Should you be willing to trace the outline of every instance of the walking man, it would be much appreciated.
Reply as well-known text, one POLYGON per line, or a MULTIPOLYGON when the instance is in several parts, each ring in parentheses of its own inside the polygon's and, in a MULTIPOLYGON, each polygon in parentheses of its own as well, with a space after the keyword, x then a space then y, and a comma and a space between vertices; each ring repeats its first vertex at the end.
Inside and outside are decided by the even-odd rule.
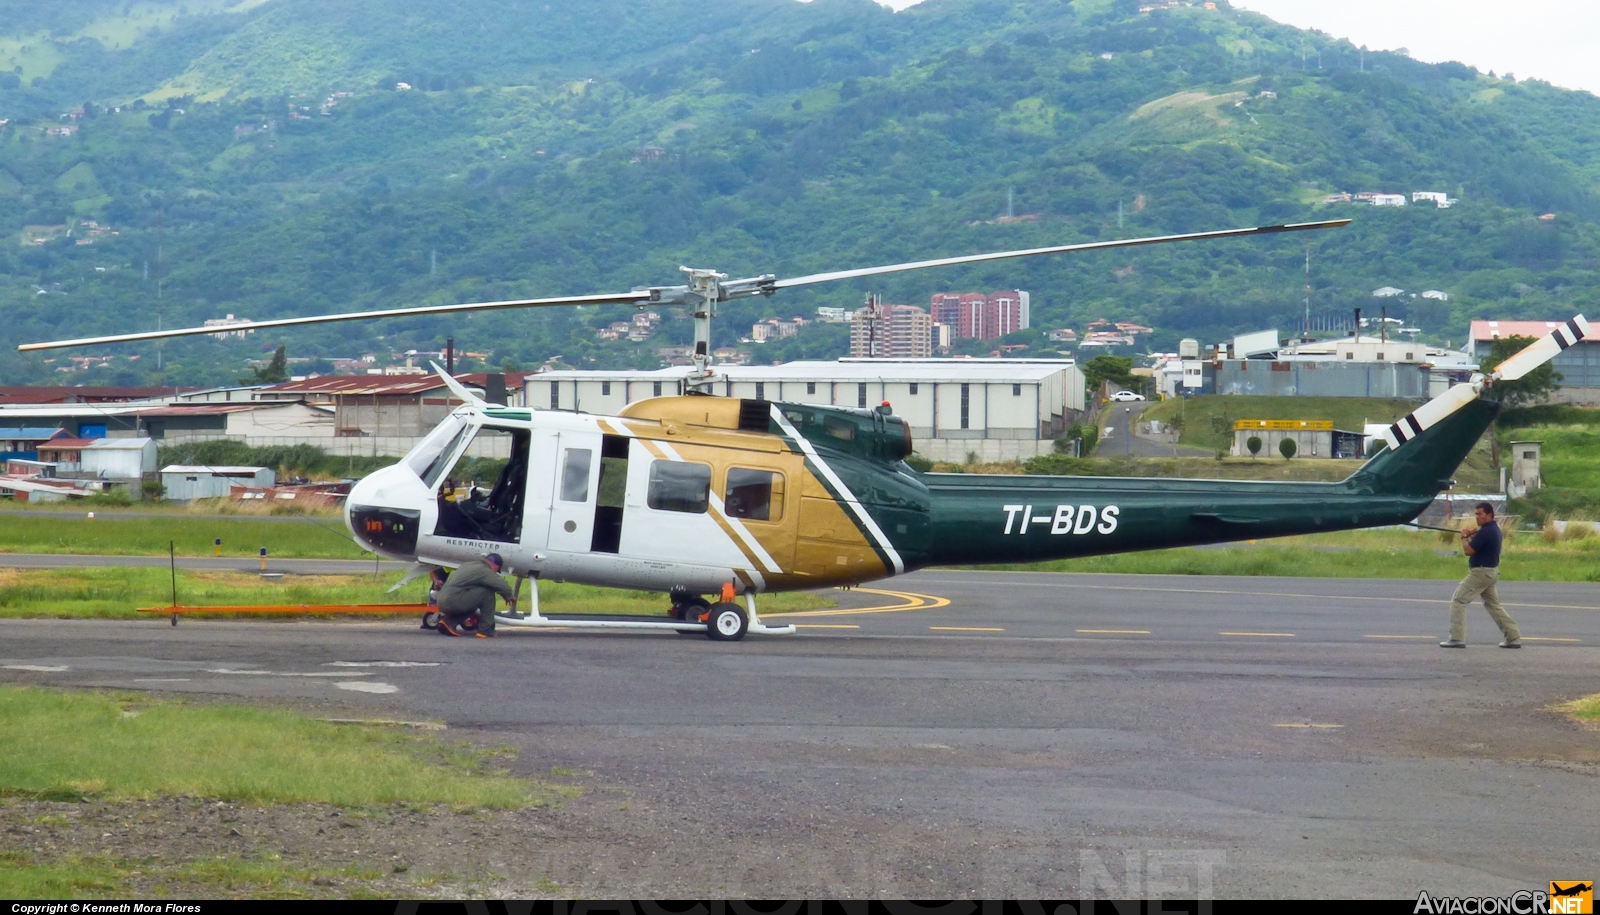
POLYGON ((1481 501, 1475 508, 1476 527, 1467 527, 1461 531, 1464 552, 1469 560, 1469 573, 1457 588, 1451 603, 1450 635, 1448 640, 1439 643, 1442 648, 1465 648, 1466 610, 1473 599, 1481 595, 1486 609, 1505 637, 1498 647, 1514 649, 1520 648, 1520 629, 1501 604, 1497 594, 1502 535, 1495 518, 1493 505, 1481 501))
POLYGON ((461 627, 468 617, 477 614, 477 638, 491 638, 495 636, 495 608, 496 594, 506 599, 510 615, 515 615, 514 591, 499 574, 503 566, 502 556, 491 552, 481 560, 472 560, 464 563, 450 575, 438 593, 438 607, 443 616, 439 624, 439 632, 451 636, 463 636, 461 627))

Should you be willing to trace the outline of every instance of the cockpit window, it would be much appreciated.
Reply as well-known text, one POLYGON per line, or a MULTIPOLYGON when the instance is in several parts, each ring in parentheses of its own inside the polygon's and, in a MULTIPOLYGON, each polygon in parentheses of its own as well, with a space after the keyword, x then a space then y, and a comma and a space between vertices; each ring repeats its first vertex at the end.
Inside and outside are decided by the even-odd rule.
POLYGON ((507 429, 484 426, 476 430, 460 457, 445 475, 437 496, 438 514, 434 535, 485 541, 520 542, 531 434, 527 429, 507 429))
POLYGON ((448 459, 454 452, 467 431, 466 419, 450 416, 437 427, 405 458, 405 462, 423 481, 431 489, 442 473, 448 459))

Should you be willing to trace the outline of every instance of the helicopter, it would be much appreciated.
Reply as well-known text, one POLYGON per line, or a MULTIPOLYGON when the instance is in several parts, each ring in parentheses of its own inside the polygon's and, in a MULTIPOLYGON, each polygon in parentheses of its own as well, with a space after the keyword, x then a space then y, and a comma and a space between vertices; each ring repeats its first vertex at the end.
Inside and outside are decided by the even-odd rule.
MULTIPOLYGON (((356 482, 346 500, 345 517, 356 543, 380 556, 413 563, 405 580, 497 552, 520 593, 531 582, 528 614, 499 623, 525 627, 669 629, 722 641, 795 632, 794 625, 767 625, 758 615, 757 594, 869 583, 926 567, 1038 561, 1408 523, 1433 501, 1498 413, 1499 403, 1483 396, 1498 382, 1518 379, 1592 332, 1581 314, 1507 360, 1488 376, 1476 373, 1385 430, 1383 446, 1346 480, 1329 483, 923 473, 905 463, 912 451, 911 428, 888 404, 869 409, 714 396, 710 327, 719 303, 812 284, 1019 257, 1334 228, 1350 223, 1343 219, 966 255, 782 279, 772 274, 734 280, 713 270, 682 268, 688 282, 621 293, 431 306, 258 321, 230 326, 234 330, 505 309, 620 303, 641 307, 686 306, 695 322, 694 361, 687 394, 636 400, 614 416, 506 406, 487 402, 434 365, 460 405, 401 460, 356 482), (551 618, 538 610, 539 581, 564 581, 665 592, 671 600, 666 619, 551 618), (452 472, 470 453, 508 454, 491 488, 460 487, 452 472)), ((150 340, 215 332, 196 327, 27 344, 20 351, 150 340)))

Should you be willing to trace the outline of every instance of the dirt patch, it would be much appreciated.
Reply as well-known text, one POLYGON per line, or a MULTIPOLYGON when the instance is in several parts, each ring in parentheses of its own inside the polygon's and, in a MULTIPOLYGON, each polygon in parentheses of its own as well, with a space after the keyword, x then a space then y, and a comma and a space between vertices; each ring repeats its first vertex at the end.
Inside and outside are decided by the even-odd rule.
POLYGON ((563 889, 542 875, 521 875, 515 880, 495 863, 510 850, 536 847, 556 834, 561 813, 548 807, 512 812, 399 807, 353 811, 315 803, 256 806, 197 799, 157 798, 149 800, 61 802, 9 799, 0 806, 0 858, 9 865, 53 865, 75 861, 93 866, 116 887, 112 895, 185 894, 211 896, 446 896, 481 890, 487 883, 523 895, 557 895, 563 889))

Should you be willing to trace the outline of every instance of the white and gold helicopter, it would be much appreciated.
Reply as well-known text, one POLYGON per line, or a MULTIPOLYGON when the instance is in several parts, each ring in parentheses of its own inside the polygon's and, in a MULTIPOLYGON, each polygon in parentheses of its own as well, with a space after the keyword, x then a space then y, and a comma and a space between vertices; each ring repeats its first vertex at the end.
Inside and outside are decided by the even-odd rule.
MULTIPOLYGON (((531 581, 530 613, 506 626, 662 628, 734 641, 748 633, 792 633, 794 626, 766 626, 756 612, 759 593, 865 583, 925 567, 1039 560, 1229 541, 1410 522, 1441 492, 1499 408, 1479 395, 1496 380, 1519 378, 1591 332, 1581 315, 1504 363, 1492 374, 1452 388, 1389 429, 1385 448, 1344 482, 1320 483, 1141 478, 1011 476, 919 473, 903 462, 912 449, 911 428, 885 406, 872 410, 711 396, 710 325, 719 303, 817 283, 1019 257, 1320 229, 1346 225, 1345 219, 970 255, 782 279, 769 275, 733 280, 713 271, 686 269, 688 284, 598 295, 432 306, 250 322, 230 330, 281 328, 316 323, 507 309, 612 303, 686 307, 695 320, 695 366, 688 395, 638 400, 615 417, 489 404, 443 372, 439 374, 462 403, 401 461, 359 480, 347 499, 346 520, 357 542, 380 555, 414 563, 409 578, 497 551, 520 589, 531 581), (550 618, 538 610, 539 579, 668 592, 672 604, 667 619, 550 618), (469 453, 507 455, 491 488, 462 490, 451 472, 469 453)), ((21 351, 159 339, 215 332, 197 327, 28 344, 21 351)))

